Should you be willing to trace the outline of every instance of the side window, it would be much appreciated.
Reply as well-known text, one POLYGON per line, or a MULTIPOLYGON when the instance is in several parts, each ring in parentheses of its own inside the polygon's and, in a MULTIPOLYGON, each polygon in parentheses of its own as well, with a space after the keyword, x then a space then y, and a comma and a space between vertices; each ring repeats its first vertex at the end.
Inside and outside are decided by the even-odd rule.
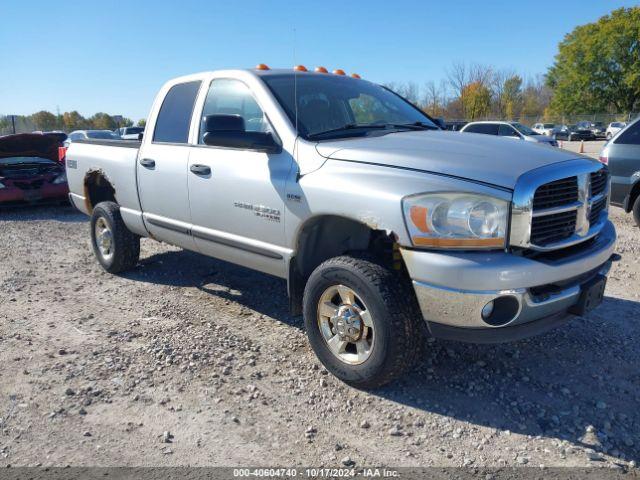
POLYGON ((468 132, 485 134, 494 135, 498 135, 498 126, 495 124, 488 124, 480 123, 471 126, 464 131, 468 132))
POLYGON ((199 138, 198 143, 203 145, 204 127, 204 118, 209 115, 222 114, 241 116, 244 120, 245 128, 246 131, 260 132, 267 132, 271 131, 269 124, 261 108, 257 103, 248 87, 242 82, 238 80, 228 79, 217 79, 212 81, 206 97, 202 114, 199 138))
POLYGON ((501 136, 520 137, 520 135, 516 132, 514 128, 509 125, 501 124, 500 123, 498 130, 498 135, 501 136))
POLYGON ((623 144, 640 145, 640 121, 637 121, 621 133, 614 143, 617 144, 623 144))
POLYGON ((187 143, 191 118, 193 111, 194 104, 201 82, 197 81, 174 85, 167 93, 164 99, 157 118, 153 138, 153 142, 187 143))

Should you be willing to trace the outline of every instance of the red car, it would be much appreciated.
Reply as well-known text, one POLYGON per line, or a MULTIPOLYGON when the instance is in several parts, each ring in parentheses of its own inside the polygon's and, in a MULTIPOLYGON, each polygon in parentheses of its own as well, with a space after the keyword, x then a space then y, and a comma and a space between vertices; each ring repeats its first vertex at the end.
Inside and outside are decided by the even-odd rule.
POLYGON ((62 147, 60 136, 56 134, 17 134, 0 137, 0 207, 12 205, 45 203, 66 201, 68 197, 68 188, 64 160, 66 149, 62 147))

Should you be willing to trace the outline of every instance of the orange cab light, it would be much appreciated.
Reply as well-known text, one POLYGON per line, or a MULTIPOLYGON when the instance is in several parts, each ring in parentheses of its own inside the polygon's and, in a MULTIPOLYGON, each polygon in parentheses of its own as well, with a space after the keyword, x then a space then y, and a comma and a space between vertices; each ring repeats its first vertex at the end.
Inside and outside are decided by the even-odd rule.
POLYGON ((328 71, 325 67, 321 66, 319 66, 315 68, 315 72, 322 73, 328 73, 328 71))
POLYGON ((427 215, 428 211, 426 207, 414 205, 410 209, 410 217, 413 223, 420 231, 425 233, 429 232, 429 228, 427 222, 427 215))
POLYGON ((340 69, 335 69, 337 70, 333 70, 333 74, 340 75, 345 75, 345 74, 344 70, 340 69))
POLYGON ((360 75, 356 73, 352 73, 351 76, 353 78, 357 79, 361 79, 361 76, 360 75))
POLYGON ((306 67, 303 65, 296 65, 294 68, 295 71, 307 72, 308 71, 306 67))
POLYGON ((256 66, 255 69, 260 70, 270 70, 270 68, 265 64, 261 63, 256 66))

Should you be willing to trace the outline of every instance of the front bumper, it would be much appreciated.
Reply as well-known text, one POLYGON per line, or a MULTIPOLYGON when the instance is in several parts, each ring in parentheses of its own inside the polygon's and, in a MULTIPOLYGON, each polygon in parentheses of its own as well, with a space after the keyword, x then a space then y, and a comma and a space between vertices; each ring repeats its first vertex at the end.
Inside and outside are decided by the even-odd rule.
POLYGON ((576 249, 573 254, 561 259, 535 259, 503 252, 436 252, 403 249, 402 254, 414 287, 423 316, 431 332, 435 336, 487 343, 511 340, 540 333, 567 319, 570 310, 579 300, 582 285, 597 275, 606 275, 610 267, 616 239, 615 229, 609 221, 599 235, 585 247, 576 249), (495 303, 493 315, 484 320, 482 310, 490 301, 495 303))
POLYGON ((8 187, 0 189, 0 206, 5 206, 31 204, 37 204, 60 201, 66 201, 69 191, 67 183, 57 184, 48 183, 37 189, 25 190, 15 187, 8 187))

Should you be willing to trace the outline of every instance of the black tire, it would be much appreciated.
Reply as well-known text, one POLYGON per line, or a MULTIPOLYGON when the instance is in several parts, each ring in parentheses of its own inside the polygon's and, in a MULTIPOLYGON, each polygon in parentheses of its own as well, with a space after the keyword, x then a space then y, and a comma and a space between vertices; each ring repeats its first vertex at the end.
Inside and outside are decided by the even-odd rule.
POLYGON ((635 200, 632 209, 632 214, 635 222, 638 227, 640 227, 640 195, 638 195, 635 200))
POLYGON ((413 289, 408 280, 379 263, 376 259, 363 254, 358 256, 342 256, 329 259, 315 269, 308 280, 305 288, 303 303, 304 320, 310 344, 319 359, 329 372, 346 383, 358 388, 377 388, 395 379, 412 367, 421 353, 425 338, 425 330, 413 289), (355 365, 344 362, 333 354, 321 332, 318 320, 319 301, 326 290, 337 285, 343 285, 352 289, 365 304, 370 313, 375 337, 369 357, 363 363, 355 365))
POLYGON ((134 268, 138 261, 140 250, 140 237, 129 230, 124 223, 120 214, 119 206, 113 202, 102 202, 94 207, 91 218, 91 237, 92 247, 95 255, 102 267, 109 273, 117 273, 134 268), (110 254, 105 257, 98 246, 96 238, 96 222, 104 222, 111 233, 111 247, 110 254))

